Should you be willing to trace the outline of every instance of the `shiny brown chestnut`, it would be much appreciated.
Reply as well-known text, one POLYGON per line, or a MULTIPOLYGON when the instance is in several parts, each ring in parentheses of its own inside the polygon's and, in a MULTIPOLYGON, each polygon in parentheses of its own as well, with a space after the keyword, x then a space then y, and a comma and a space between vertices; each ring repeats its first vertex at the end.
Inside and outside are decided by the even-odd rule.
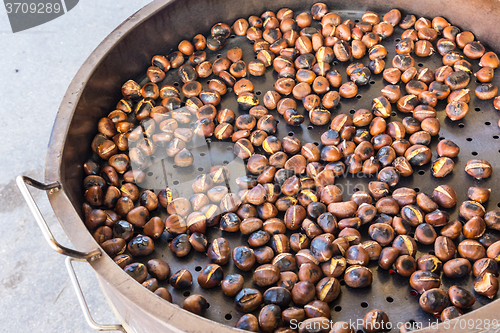
POLYGON ((316 290, 314 284, 308 281, 300 281, 295 284, 291 292, 293 302, 298 305, 304 305, 310 302, 314 299, 316 294, 316 290))
POLYGON ((281 321, 281 310, 277 305, 271 304, 265 306, 261 311, 259 315, 259 323, 260 327, 263 332, 271 332, 276 329, 279 325, 281 321))
POLYGON ((396 259, 395 264, 396 272, 401 275, 406 277, 410 277, 416 270, 417 268, 417 264, 413 256, 407 255, 401 255, 396 259))
POLYGON ((148 279, 142 283, 142 287, 143 285, 144 287, 152 292, 154 292, 158 287, 158 282, 155 278, 151 278, 149 279, 148 279))
POLYGON ((444 321, 442 322, 447 322, 452 320, 462 315, 463 314, 461 310, 454 306, 449 306, 442 311, 440 315, 440 320, 444 321))
POLYGON ((462 231, 465 237, 469 239, 478 239, 485 233, 486 229, 486 225, 482 217, 478 216, 475 216, 471 218, 465 223, 462 231))
POLYGON ((327 302, 322 301, 318 300, 313 300, 315 301, 310 302, 304 306, 305 313, 308 318, 327 318, 329 319, 331 315, 330 313, 330 309, 327 303, 327 302))
POLYGON ((162 287, 160 287, 154 291, 154 294, 169 302, 172 302, 172 297, 170 293, 166 288, 162 287))
POLYGON ((450 208, 456 205, 457 201, 457 196, 455 191, 451 186, 447 185, 440 185, 434 189, 432 197, 434 201, 444 208, 450 208))
POLYGON ((382 247, 378 242, 370 240, 366 241, 364 241, 361 245, 368 253, 370 261, 371 260, 378 260, 381 254, 382 248, 382 247))
MULTIPOLYGON (((447 228, 446 227, 449 221, 449 213, 438 209, 437 209, 425 215, 425 221, 434 227, 438 227, 445 226, 441 231, 442 235, 448 236, 443 233, 447 228)), ((449 229, 446 233, 452 235, 454 235, 456 231, 460 234, 462 230, 462 225, 450 224, 449 229)), ((453 239, 459 236, 449 237, 453 239)))
POLYGON ((347 264, 352 265, 356 265, 365 266, 369 263, 370 257, 368 253, 363 246, 359 245, 355 245, 350 247, 349 247, 345 254, 345 256, 347 264))
POLYGON ((440 140, 437 146, 437 152, 439 156, 443 156, 447 157, 452 158, 456 157, 459 154, 460 150, 459 146, 457 145, 452 141, 448 139, 443 139, 445 140, 440 140))
POLYGON ((280 278, 277 283, 277 287, 282 287, 290 291, 292 290, 294 285, 299 281, 297 275, 293 272, 287 271, 285 272, 281 272, 280 274, 280 278))
POLYGON ((179 235, 183 234, 187 232, 187 224, 185 220, 180 216, 176 214, 172 214, 165 220, 165 224, 166 230, 170 233, 175 235, 179 235))
POLYGON ((215 264, 209 264, 203 268, 198 276, 198 284, 203 288, 212 288, 220 285, 224 277, 224 274, 222 269, 219 265, 215 264))
POLYGON ((372 272, 368 267, 355 265, 347 268, 345 272, 344 280, 349 287, 354 288, 362 288, 370 286, 372 282, 372 272))
POLYGON ((470 274, 471 270, 471 264, 468 259, 462 258, 455 258, 457 259, 452 259, 444 263, 443 268, 443 272, 446 277, 453 278, 462 278, 470 274))
POLYGON ((223 265, 228 263, 231 252, 229 243, 226 239, 222 238, 214 239, 208 248, 207 255, 210 260, 216 264, 223 265))
MULTIPOLYGON (((450 224, 447 228, 446 226, 449 220, 449 215, 446 211, 442 211, 437 209, 425 215, 425 222, 435 227, 439 227, 443 226, 445 227, 441 230, 441 234, 446 236, 450 235, 454 235, 458 230, 458 236, 462 230, 462 225, 450 224), (445 231, 445 233, 442 232, 445 231)), ((459 236, 450 237, 453 239, 459 236)))
POLYGON ((184 300, 183 304, 183 308, 188 311, 201 316, 206 312, 207 307, 208 303, 204 297, 200 295, 194 294, 195 295, 191 295, 184 300))
POLYGON ((127 248, 129 252, 132 256, 144 256, 149 254, 153 252, 154 248, 154 243, 152 239, 150 237, 142 235, 139 234, 129 242, 127 248))
POLYGON ((496 230, 500 230, 500 210, 492 210, 486 214, 484 219, 486 224, 487 224, 487 227, 496 230))
POLYGON ((428 290, 435 288, 439 288, 441 281, 438 275, 432 272, 424 270, 418 270, 413 273, 410 278, 410 286, 414 289, 421 294, 428 290))
POLYGON ((494 298, 498 291, 499 287, 499 283, 498 279, 494 274, 486 272, 477 277, 474 281, 474 290, 477 294, 485 296, 491 299, 494 298))
POLYGON ((491 193, 491 189, 481 187, 477 186, 470 186, 467 193, 469 199, 480 203, 484 203, 489 200, 490 195, 491 193))
POLYGON ((419 302, 422 309, 429 313, 436 314, 440 313, 448 306, 449 300, 447 293, 443 290, 437 288, 433 288, 424 292, 420 298, 419 302))
POLYGON ((274 257, 272 261, 272 265, 276 266, 279 270, 280 272, 287 271, 294 271, 297 266, 295 256, 290 253, 281 253, 274 257))
POLYGON ((429 148, 425 146, 421 145, 414 145, 412 146, 406 150, 405 154, 405 158, 409 161, 411 165, 417 166, 421 166, 429 162, 430 162, 431 158, 432 158, 432 154, 429 148))
POLYGON ((251 288, 244 288, 235 296, 235 306, 237 310, 241 311, 246 313, 251 312, 256 309, 261 305, 263 301, 263 297, 261 293, 257 289, 251 288))
POLYGON ((433 244, 436 238, 437 238, 437 234, 432 225, 431 225, 427 223, 422 223, 416 228, 415 233, 415 239, 421 243, 427 245, 433 244))
POLYGON ((487 231, 484 234, 480 239, 479 237, 479 242, 486 248, 488 248, 500 239, 500 237, 495 233, 487 231))
POLYGON ((268 289, 267 289, 263 296, 264 303, 267 304, 273 304, 278 306, 282 309, 284 309, 288 307, 292 299, 290 291, 283 287, 272 287, 268 289))
POLYGON ((256 262, 259 264, 264 264, 271 263, 274 257, 274 252, 271 247, 267 246, 264 246, 254 249, 254 253, 256 258, 256 262))
MULTIPOLYGON (((328 277, 339 277, 343 273, 347 266, 347 263, 344 257, 340 256, 336 256, 325 262, 321 265, 321 269, 322 269, 324 274, 328 277)), ((344 251, 343 247, 338 247, 339 249, 342 248, 342 251, 344 251)))
POLYGON ((181 269, 175 273, 170 277, 169 282, 171 286, 177 289, 184 289, 189 288, 192 284, 192 277, 191 273, 187 270, 185 269, 181 269))
POLYGON ((269 264, 265 264, 261 266, 254 270, 253 275, 253 280, 255 284, 261 287, 272 285, 278 281, 280 277, 280 270, 276 266, 269 264))
POLYGON ((232 254, 233 261, 238 268, 244 271, 248 271, 252 269, 255 264, 256 259, 253 250, 245 246, 239 246, 235 248, 234 247, 232 254))
POLYGON ((147 262, 146 266, 149 274, 150 274, 154 277, 159 280, 163 280, 167 279, 170 275, 170 268, 168 264, 169 263, 167 263, 161 259, 151 259, 147 262))
POLYGON ((465 169, 466 173, 473 177, 477 179, 483 179, 487 178, 491 176, 493 170, 491 165, 488 161, 480 159, 470 159, 466 164, 465 169))
POLYGON ((364 331, 368 333, 383 332, 389 331, 392 327, 392 326, 386 313, 379 309, 375 309, 370 311, 364 316, 363 321, 363 325, 364 331))
POLYGON ((400 252, 401 255, 409 255, 414 257, 416 255, 417 249, 417 245, 414 239, 411 237, 407 235, 398 235, 395 239, 394 238, 393 247, 397 248, 400 252))
POLYGON ((442 268, 442 263, 437 257, 433 255, 428 254, 420 257, 417 261, 417 265, 419 270, 434 272, 440 272, 442 268))
POLYGON ((455 306, 461 309, 466 309, 472 307, 475 302, 475 298, 473 294, 469 291, 459 286, 455 285, 453 286, 452 286, 448 289, 448 293, 450 300, 451 303, 455 306))
POLYGON ((377 241, 380 245, 385 246, 386 246, 392 242, 394 238, 394 230, 390 225, 382 223, 375 223, 371 225, 370 225, 368 233, 373 240, 377 241))
POLYGON ((494 274, 496 277, 498 274, 498 265, 496 261, 492 259, 488 258, 484 258, 475 262, 473 266, 473 273, 476 277, 481 275, 484 273, 488 272, 494 274))
POLYGON ((272 235, 279 234, 284 234, 286 231, 286 227, 282 219, 276 218, 268 218, 263 224, 263 230, 267 231, 268 232, 272 235))
POLYGON ((471 239, 465 239, 458 244, 457 249, 460 256, 469 260, 473 262, 482 258, 486 257, 486 250, 482 244, 475 240, 471 239))
POLYGON ((306 319, 306 315, 304 309, 296 307, 292 307, 285 309, 282 313, 282 318, 285 323, 289 324, 294 320, 301 322, 305 319, 306 319))
POLYGON ((130 276, 137 281, 137 282, 142 283, 146 280, 148 273, 148 272, 144 264, 140 263, 133 263, 126 266, 125 265, 124 271, 130 276))
POLYGON ((439 236, 438 238, 437 236, 434 246, 434 250, 436 257, 437 257, 443 262, 445 262, 455 257, 456 252, 456 248, 453 242, 450 238, 443 236, 439 236))
POLYGON ((310 248, 311 254, 316 260, 320 262, 324 262, 330 259, 333 255, 334 251, 334 247, 332 242, 336 237, 331 234, 326 233, 318 236, 314 238, 311 242, 310 248))
POLYGON ((241 317, 238 321, 235 326, 236 328, 252 332, 258 332, 259 330, 259 326, 258 319, 252 314, 245 314, 245 315, 241 317))
POLYGON ((189 241, 191 245, 196 251, 204 253, 206 252, 208 244, 208 242, 205 235, 199 232, 194 232, 189 236, 189 241))
POLYGON ((321 301, 328 303, 333 301, 339 296, 340 292, 340 282, 336 278, 332 277, 325 277, 319 281, 316 287, 316 297, 321 301))

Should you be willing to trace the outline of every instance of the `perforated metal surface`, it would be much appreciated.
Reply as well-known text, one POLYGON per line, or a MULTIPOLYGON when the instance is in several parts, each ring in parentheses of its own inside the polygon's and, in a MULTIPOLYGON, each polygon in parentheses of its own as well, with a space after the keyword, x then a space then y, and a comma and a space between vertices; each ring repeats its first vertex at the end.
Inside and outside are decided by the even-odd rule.
MULTIPOLYGON (((453 173, 444 178, 438 179, 432 176, 429 169, 431 163, 414 169, 414 175, 401 179, 397 187, 406 186, 430 195, 435 187, 445 183, 450 185, 457 191, 458 201, 456 208, 448 210, 452 219, 458 219, 458 207, 466 197, 468 186, 475 185, 492 188, 491 200, 484 206, 488 211, 500 207, 500 191, 494 185, 499 170, 500 152, 500 132, 497 124, 499 116, 492 106, 492 101, 482 101, 473 96, 469 106, 469 114, 462 120, 453 122, 448 119, 444 111, 447 102, 441 100, 436 107, 441 125, 439 137, 434 137, 430 146, 435 160, 437 140, 444 138, 454 141, 462 150, 456 159, 453 173), (473 157, 489 160, 494 169, 492 178, 478 182, 464 172, 465 162, 473 157)), ((373 285, 364 289, 352 289, 343 285, 340 296, 330 305, 333 320, 354 321, 362 317, 371 309, 379 308, 386 312, 394 326, 399 322, 415 321, 426 326, 437 319, 419 308, 418 296, 412 296, 408 279, 379 268, 376 262, 371 262, 369 266, 373 273, 373 285)), ((233 143, 214 139, 206 141, 196 136, 191 145, 195 161, 191 168, 173 168, 173 160, 158 150, 151 161, 151 165, 146 169, 147 179, 142 185, 143 189, 154 189, 155 193, 169 185, 178 190, 181 196, 188 198, 192 195, 191 183, 198 174, 207 172, 212 165, 225 164, 231 169, 230 192, 238 192, 234 179, 246 173, 241 159, 235 157, 232 152, 233 143)), ((198 293, 204 295, 210 304, 205 317, 232 327, 243 314, 235 310, 233 298, 225 296, 219 288, 201 289, 196 282, 200 269, 210 263, 206 255, 192 250, 186 258, 176 258, 168 247, 169 235, 165 234, 155 244, 155 252, 141 261, 160 257, 168 262, 173 273, 182 268, 189 269, 193 275, 194 285, 186 290, 176 290, 160 282, 160 286, 166 286, 172 294, 174 303, 181 305, 185 298, 191 294, 198 293)), ((381 95, 381 90, 386 84, 381 75, 373 75, 369 85, 359 87, 358 97, 351 99, 342 99, 340 104, 332 113, 332 118, 339 113, 351 114, 362 107, 370 110, 372 99, 381 95)), ((329 126, 312 126, 299 102, 299 111, 306 116, 306 121, 299 127, 288 126, 275 110, 269 112, 279 120, 277 137, 281 139, 290 133, 299 138, 302 143, 310 142, 319 143, 321 135, 329 126)), ((228 38, 228 45, 220 52, 206 51, 211 61, 233 47, 240 47, 244 52, 243 60, 247 63, 254 58, 253 45, 244 37, 228 38)), ((357 176, 348 176, 337 179, 336 183, 344 189, 344 200, 348 199, 356 189, 367 190, 368 182, 374 179, 357 176)), ((263 94, 272 88, 277 76, 270 68, 264 77, 249 77, 261 102, 263 94)), ((247 245, 246 236, 224 232, 210 227, 206 234, 209 241, 221 236, 229 240, 232 249, 239 245, 247 245)), ((427 67, 434 71, 442 65, 440 54, 435 54, 428 58, 420 58, 414 55, 417 68, 427 67)), ((382 42, 389 52, 386 61, 386 68, 390 67, 394 54, 395 39, 401 35, 402 29, 396 28, 392 37, 382 42)), ((446 289, 455 284, 472 290, 472 278, 450 279, 442 276, 442 289, 446 289)), ((252 287, 252 272, 243 272, 236 268, 231 261, 223 267, 225 275, 239 272, 245 279, 245 287, 252 287)), ((222 99, 221 106, 239 112, 234 93, 228 92, 222 99)), ((359 20, 363 12, 347 12, 337 11, 343 19, 359 20)), ((164 82, 181 86, 177 72, 171 70, 164 82)), ((348 64, 334 63, 333 68, 341 72, 345 83, 348 79, 345 70, 348 64)), ((400 120, 409 115, 398 112, 393 104, 394 113, 387 121, 400 120)), ((491 301, 484 297, 475 294, 477 300, 472 310, 491 301)), ((417 257, 432 252, 432 246, 418 245, 419 251, 417 257)), ((468 86, 472 96, 476 85, 473 78, 468 86)), ((367 225, 360 229, 365 241, 367 238, 367 225)), ((367 66, 370 62, 367 56, 359 61, 367 66)), ((474 72, 479 69, 477 62, 473 62, 474 72)), ((166 217, 163 209, 158 216, 166 217)), ((206 88, 208 79, 201 82, 206 88)), ((494 82, 498 87, 498 77, 494 82)))

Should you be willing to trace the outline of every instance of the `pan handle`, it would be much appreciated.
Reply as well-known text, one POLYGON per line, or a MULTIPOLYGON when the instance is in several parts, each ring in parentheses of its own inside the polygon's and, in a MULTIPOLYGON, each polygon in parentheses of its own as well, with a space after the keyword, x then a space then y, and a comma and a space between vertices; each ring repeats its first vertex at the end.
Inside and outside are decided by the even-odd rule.
POLYGON ((61 189, 61 184, 57 182, 46 184, 37 181, 29 177, 20 175, 16 178, 16 182, 36 221, 50 247, 59 253, 73 258, 85 260, 90 262, 100 258, 102 255, 101 249, 96 249, 89 252, 82 252, 67 248, 59 244, 55 239, 42 215, 27 186, 27 184, 40 190, 48 191, 49 193, 53 193, 61 189))
POLYGON ((76 275, 72 263, 74 261, 80 261, 87 262, 83 259, 76 259, 71 257, 67 257, 65 261, 66 266, 72 283, 85 318, 89 326, 93 329, 99 331, 125 331, 122 325, 117 324, 113 325, 107 325, 97 324, 92 317, 76 275))

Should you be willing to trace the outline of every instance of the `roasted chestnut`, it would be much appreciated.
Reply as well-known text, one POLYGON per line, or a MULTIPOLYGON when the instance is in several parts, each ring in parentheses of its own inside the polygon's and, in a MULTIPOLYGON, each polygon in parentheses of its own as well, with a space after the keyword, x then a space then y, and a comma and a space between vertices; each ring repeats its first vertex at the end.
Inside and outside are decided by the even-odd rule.
POLYGON ((428 313, 437 314, 441 313, 448 305, 449 301, 448 294, 443 290, 438 288, 434 288, 424 292, 420 298, 419 302, 422 309, 428 313))
POLYGON ((251 288, 244 288, 235 296, 235 305, 237 310, 248 313, 253 311, 261 305, 263 301, 263 297, 261 293, 257 289, 251 288))
POLYGON ((181 269, 175 273, 171 276, 169 282, 171 286, 177 289, 184 289, 189 288, 192 284, 192 277, 191 273, 187 270, 185 269, 181 269))

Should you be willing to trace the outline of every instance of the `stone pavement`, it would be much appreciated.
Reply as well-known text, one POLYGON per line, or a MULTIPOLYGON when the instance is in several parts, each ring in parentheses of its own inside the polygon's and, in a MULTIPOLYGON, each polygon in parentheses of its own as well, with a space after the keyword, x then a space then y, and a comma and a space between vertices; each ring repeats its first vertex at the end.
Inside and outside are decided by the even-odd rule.
MULTIPOLYGON (((43 25, 16 34, 12 33, 4 6, 0 6, 0 122, 3 132, 0 147, 0 218, 1 227, 0 256, 0 332, 94 332, 86 324, 64 264, 64 257, 56 253, 47 245, 15 183, 15 177, 20 174, 27 175, 43 181, 46 149, 58 107, 71 80, 84 61, 103 39, 125 19, 151 1, 145 0, 130 0, 110 1, 82 0, 75 8, 64 15, 43 25)), ((117 323, 99 288, 93 272, 85 263, 74 263, 89 306, 96 321, 105 324, 117 323)), ((71 246, 52 212, 45 195, 40 192, 33 192, 37 201, 57 240, 64 245, 71 246)))

